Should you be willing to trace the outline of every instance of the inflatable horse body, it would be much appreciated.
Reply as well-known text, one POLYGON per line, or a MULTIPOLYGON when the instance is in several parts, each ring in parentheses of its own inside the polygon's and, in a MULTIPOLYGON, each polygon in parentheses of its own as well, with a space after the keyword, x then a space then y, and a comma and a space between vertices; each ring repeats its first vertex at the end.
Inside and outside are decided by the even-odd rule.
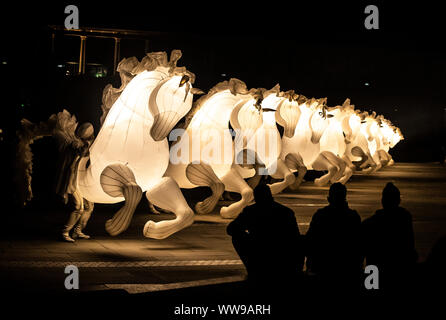
MULTIPOLYGON (((355 112, 351 117, 356 123, 360 122, 359 129, 354 129, 351 138, 346 140, 351 140, 347 145, 345 156, 351 162, 356 162, 357 166, 367 173, 375 172, 384 166, 394 164, 393 160, 388 151, 392 148, 402 139, 399 129, 395 128, 389 121, 380 116, 376 117, 376 113, 369 114, 366 112, 361 113, 355 112), (358 118, 363 119, 358 121, 358 118)), ((358 124, 353 126, 357 128, 358 124)))
POLYGON ((342 131, 344 136, 345 148, 342 158, 346 162, 348 167, 354 172, 356 168, 352 161, 357 161, 361 160, 360 155, 365 152, 358 146, 358 142, 357 138, 360 131, 361 123, 361 119, 359 115, 359 111, 354 109, 354 105, 351 105, 348 98, 344 103, 342 107, 342 112, 344 115, 341 121, 342 131))
MULTIPOLYGON (((154 140, 150 132, 154 125, 154 116, 148 107, 151 93, 163 80, 164 73, 156 70, 151 72, 145 71, 134 78, 128 85, 111 109, 98 135, 90 149, 90 165, 87 170, 80 170, 78 178, 78 185, 84 197, 91 201, 99 203, 115 203, 124 200, 123 196, 119 197, 112 196, 101 184, 100 179, 103 170, 111 163, 119 163, 129 168, 135 177, 136 184, 145 192, 158 183, 167 167, 169 158, 169 148, 166 138, 159 141, 154 140)), ((181 77, 177 77, 171 82, 178 82, 181 77)), ((191 94, 186 103, 191 105, 191 94)))
MULTIPOLYGON (((102 203, 115 203, 125 200, 124 206, 106 224, 106 229, 112 236, 127 230, 136 207, 144 191, 149 201, 161 208, 174 212, 177 217, 173 220, 156 223, 152 221, 147 222, 144 228, 144 235, 153 238, 163 238, 193 223, 193 212, 187 204, 177 184, 173 179, 163 177, 169 163, 169 147, 166 137, 174 126, 191 109, 193 96, 191 90, 193 75, 184 68, 176 68, 176 62, 181 54, 174 51, 171 56, 177 55, 175 61, 168 62, 165 53, 148 54, 151 64, 149 69, 138 73, 126 86, 109 111, 98 135, 90 149, 90 160, 85 159, 80 163, 77 178, 77 185, 83 197, 93 202, 102 203)), ((141 68, 142 61, 135 69, 141 68)))
MULTIPOLYGON (((343 105, 330 108, 328 115, 329 125, 327 129, 325 130, 321 139, 321 150, 330 152, 335 155, 338 161, 340 175, 333 179, 332 182, 337 182, 346 183, 352 175, 355 169, 355 167, 352 162, 359 159, 352 154, 352 149, 356 145, 351 141, 355 141, 360 129, 361 121, 357 111, 354 110, 354 105, 350 105, 350 100, 347 98, 343 105)), ((354 154, 357 150, 355 148, 353 152, 354 154)))
POLYGON ((300 115, 298 108, 298 104, 295 100, 297 96, 294 91, 280 92, 278 84, 273 88, 263 93, 262 107, 263 119, 262 127, 256 132, 256 136, 251 140, 250 145, 256 144, 257 148, 255 148, 259 162, 265 165, 265 173, 276 179, 281 179, 282 181, 276 182, 269 185, 273 194, 277 194, 294 183, 296 179, 293 173, 288 167, 284 159, 280 158, 283 152, 283 145, 282 138, 278 130, 277 124, 284 128, 284 135, 292 136, 295 127, 300 115))
POLYGON ((394 160, 390 154, 390 149, 394 148, 400 141, 404 139, 404 138, 399 128, 397 128, 391 124, 389 120, 383 120, 383 127, 380 129, 383 134, 383 149, 384 156, 383 154, 384 161, 387 161, 386 165, 390 166, 394 164, 394 160))
POLYGON ((359 169, 361 169, 365 172, 371 172, 375 166, 375 163, 371 154, 370 149, 370 143, 367 138, 365 134, 365 130, 366 124, 361 122, 361 117, 357 112, 353 112, 355 113, 351 113, 349 121, 351 131, 351 135, 346 135, 346 149, 343 157, 352 171, 355 172, 359 169))
POLYGON ((334 182, 339 182, 344 184, 349 180, 353 173, 352 169, 348 162, 345 158, 345 154, 347 149, 346 138, 344 131, 351 131, 350 122, 351 113, 346 109, 345 102, 344 105, 328 109, 327 118, 329 124, 322 136, 320 141, 321 149, 321 153, 325 153, 326 157, 331 159, 337 169, 335 176, 329 181, 334 182))
MULTIPOLYGON (((290 138, 285 133, 282 139, 282 153, 281 157, 288 165, 291 170, 298 171, 298 180, 290 187, 295 188, 299 186, 307 170, 328 171, 325 175, 315 180, 315 184, 319 186, 325 185, 330 181, 338 181, 343 175, 346 166, 344 161, 338 155, 334 154, 330 146, 320 143, 326 129, 330 127, 330 116, 325 105, 326 99, 318 100, 314 99, 308 100, 305 99, 299 106, 300 116, 293 134, 290 138)), ((331 129, 335 131, 338 129, 335 123, 331 129)))
POLYGON ((187 121, 186 131, 179 136, 180 140, 171 147, 171 162, 165 175, 175 179, 181 188, 194 188, 200 186, 209 186, 212 191, 212 195, 196 205, 196 211, 201 214, 208 213, 214 208, 224 190, 241 194, 241 200, 234 203, 227 207, 222 207, 220 213, 224 218, 235 218, 247 204, 253 200, 253 190, 243 179, 254 175, 253 169, 244 169, 236 159, 246 147, 247 143, 261 125, 262 121, 260 110, 256 105, 257 100, 254 94, 255 90, 248 91, 244 83, 236 79, 232 79, 218 84, 196 102, 194 115, 187 121), (230 125, 235 131, 234 141, 232 140, 233 134, 229 131, 230 125))
POLYGON ((372 120, 376 121, 374 123, 373 129, 369 130, 372 140, 376 146, 376 151, 372 156, 375 162, 379 162, 380 166, 384 167, 388 165, 392 165, 394 162, 391 155, 389 153, 390 148, 392 148, 403 138, 398 129, 395 129, 393 125, 381 115, 372 120))
POLYGON ((275 113, 277 105, 281 100, 274 91, 264 95, 265 97, 261 103, 262 111, 262 120, 261 125, 249 141, 247 148, 252 151, 255 151, 260 162, 265 166, 265 170, 271 175, 274 175, 277 169, 277 162, 280 156, 282 144, 280 134, 276 125, 275 113))

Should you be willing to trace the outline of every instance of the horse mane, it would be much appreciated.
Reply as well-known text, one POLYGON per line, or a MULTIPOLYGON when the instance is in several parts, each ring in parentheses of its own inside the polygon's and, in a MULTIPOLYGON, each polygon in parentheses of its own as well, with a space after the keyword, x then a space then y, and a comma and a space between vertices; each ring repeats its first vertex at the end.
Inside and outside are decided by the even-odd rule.
POLYGON ((153 71, 160 67, 167 68, 168 76, 179 75, 186 75, 189 77, 189 81, 193 84, 195 80, 195 75, 184 67, 177 67, 177 61, 181 58, 182 54, 181 50, 172 50, 169 60, 166 52, 155 52, 147 53, 145 57, 140 61, 135 57, 127 58, 122 59, 118 65, 117 70, 120 76, 121 81, 121 85, 119 88, 115 88, 109 83, 103 90, 101 110, 102 108, 102 115, 100 118, 101 127, 109 111, 131 80, 137 75, 145 71, 153 71))
POLYGON ((248 94, 252 93, 254 89, 248 90, 246 84, 242 81, 232 77, 229 81, 227 80, 221 82, 212 87, 207 94, 202 96, 197 100, 194 103, 190 111, 185 116, 184 128, 187 128, 195 114, 202 108, 206 101, 207 101, 213 96, 218 93, 226 90, 230 90, 233 95, 242 94, 248 94))

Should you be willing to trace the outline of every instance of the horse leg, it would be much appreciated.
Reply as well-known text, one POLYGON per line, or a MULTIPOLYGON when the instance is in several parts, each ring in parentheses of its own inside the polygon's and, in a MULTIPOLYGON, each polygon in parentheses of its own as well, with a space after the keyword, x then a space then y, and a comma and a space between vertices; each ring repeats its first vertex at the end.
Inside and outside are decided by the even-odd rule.
POLYGON ((342 159, 351 170, 353 172, 354 172, 356 167, 355 166, 347 155, 344 155, 342 158, 342 159))
POLYGON ((241 194, 241 200, 230 205, 226 207, 222 207, 220 213, 223 218, 233 218, 237 217, 242 210, 250 203, 253 201, 253 191, 239 173, 233 164, 231 168, 221 179, 225 186, 225 189, 229 191, 236 192, 241 194))
POLYGON ((347 156, 344 155, 342 158, 346 165, 344 173, 342 177, 339 181, 340 183, 344 184, 350 179, 353 174, 355 167, 347 156))
POLYGON ((330 180, 332 177, 336 175, 338 171, 338 167, 334 165, 325 157, 323 153, 321 153, 321 155, 320 153, 314 162, 313 162, 312 166, 314 170, 323 171, 327 170, 329 172, 328 173, 319 178, 315 179, 314 183, 318 186, 323 186, 327 184, 330 180))
POLYGON ((339 182, 343 184, 344 184, 350 179, 353 174, 353 173, 352 169, 348 166, 346 166, 342 177, 337 181, 339 182))
MULTIPOLYGON (((152 205, 154 204, 150 202, 148 198, 147 200, 148 202, 149 207, 149 211, 154 214, 161 214, 161 212, 154 207, 156 206, 152 205)), ((147 194, 146 193, 146 198, 147 198, 147 194)))
POLYGON ((288 167, 292 170, 297 170, 298 174, 298 175, 295 180, 289 187, 293 190, 297 190, 301 184, 307 171, 307 169, 300 154, 290 153, 285 158, 285 162, 288 167))
POLYGON ((146 192, 146 197, 148 204, 149 208, 149 212, 154 214, 158 215, 162 213, 171 213, 170 211, 162 209, 163 208, 156 208, 153 203, 152 204, 148 198, 147 199, 147 194, 146 192))
POLYGON ((393 163, 395 163, 393 159, 390 155, 389 153, 390 160, 389 161, 388 166, 391 166, 395 164, 393 163))
POLYGON ((351 153, 353 156, 361 158, 359 161, 355 161, 351 163, 355 166, 355 170, 360 170, 364 171, 365 168, 370 164, 368 155, 362 150, 363 149, 357 146, 356 146, 351 149, 351 153))
POLYGON ((325 157, 333 166, 337 167, 337 171, 330 179, 330 183, 334 183, 339 181, 343 175, 344 171, 346 167, 346 163, 339 157, 332 152, 328 151, 323 151, 322 153, 325 157))
POLYGON ((287 165, 282 159, 278 159, 277 161, 277 165, 276 172, 270 176, 274 178, 283 178, 283 181, 277 182, 269 185, 269 186, 273 195, 281 192, 282 191, 287 187, 294 183, 296 179, 294 175, 290 170, 287 165))
POLYGON ((212 191, 212 195, 200 202, 196 203, 195 209, 198 214, 206 214, 211 212, 215 207, 223 193, 225 188, 224 184, 220 180, 215 174, 211 166, 202 162, 198 164, 191 163, 187 166, 186 171, 186 175, 190 182, 198 186, 206 186, 210 187, 212 191))
POLYGON ((382 165, 380 161, 376 162, 375 161, 375 165, 372 171, 372 173, 376 172, 382 168, 382 165))
POLYGON ((130 168, 122 164, 113 164, 106 167, 101 174, 100 182, 104 192, 113 197, 125 197, 125 204, 111 219, 107 220, 105 228, 110 235, 115 236, 121 233, 127 229, 129 225, 135 210, 142 196, 142 190, 137 184, 133 173, 130 168))
POLYGON ((173 212, 176 216, 176 218, 172 220, 167 220, 156 222, 150 220, 146 222, 143 231, 145 237, 157 239, 163 239, 192 224, 194 220, 194 214, 184 198, 178 185, 172 177, 163 177, 159 183, 146 192, 146 196, 150 202, 163 209, 173 212))

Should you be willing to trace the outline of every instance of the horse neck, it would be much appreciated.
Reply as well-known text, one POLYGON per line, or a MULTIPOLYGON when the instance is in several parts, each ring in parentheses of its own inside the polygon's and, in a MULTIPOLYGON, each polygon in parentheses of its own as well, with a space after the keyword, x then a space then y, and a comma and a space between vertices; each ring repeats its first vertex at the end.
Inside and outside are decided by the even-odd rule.
POLYGON ((300 117, 296 126, 295 132, 295 136, 298 135, 307 137, 307 136, 311 138, 312 130, 311 132, 310 123, 310 119, 313 112, 312 110, 306 107, 300 107, 301 112, 300 117))
POLYGON ((196 129, 194 128, 209 126, 218 129, 229 129, 229 123, 232 110, 233 110, 238 102, 246 97, 239 95, 234 95, 228 91, 224 91, 215 94, 208 99, 201 107, 196 113, 193 117, 188 129, 196 129))

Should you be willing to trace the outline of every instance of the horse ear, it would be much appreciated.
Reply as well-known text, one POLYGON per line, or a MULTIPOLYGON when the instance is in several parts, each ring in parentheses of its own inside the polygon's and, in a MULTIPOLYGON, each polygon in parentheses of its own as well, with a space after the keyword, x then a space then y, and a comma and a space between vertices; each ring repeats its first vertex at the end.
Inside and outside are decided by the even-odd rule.
POLYGON ((201 95, 205 94, 205 92, 198 88, 193 88, 189 91, 193 94, 196 95, 201 95))

